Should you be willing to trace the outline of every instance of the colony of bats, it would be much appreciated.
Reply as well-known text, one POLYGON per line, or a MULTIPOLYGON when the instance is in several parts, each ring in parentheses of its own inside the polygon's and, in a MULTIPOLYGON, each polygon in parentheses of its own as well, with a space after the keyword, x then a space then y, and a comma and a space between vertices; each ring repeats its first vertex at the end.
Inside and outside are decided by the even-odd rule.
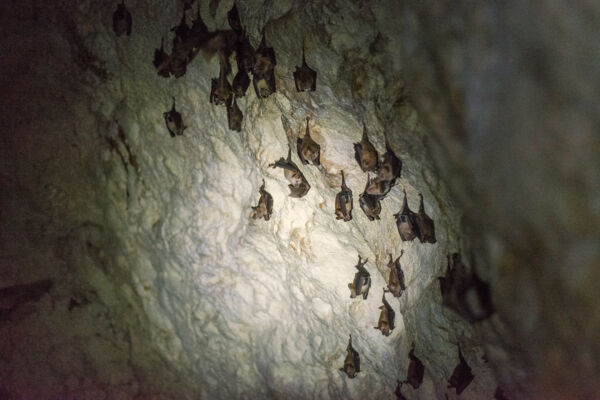
MULTIPOLYGON (((153 63, 159 76, 179 78, 185 74, 188 66, 201 50, 208 55, 217 54, 219 59, 219 75, 211 80, 210 103, 216 106, 226 106, 229 129, 240 132, 242 128, 243 114, 235 100, 245 96, 251 81, 257 98, 264 99, 276 92, 276 86, 274 69, 277 64, 274 49, 267 45, 264 29, 259 47, 255 50, 242 23, 235 3, 227 15, 230 29, 210 31, 201 18, 200 5, 190 27, 187 23, 186 12, 195 0, 184 0, 183 14, 179 24, 171 29, 174 35, 171 53, 166 53, 162 37, 160 48, 155 49, 153 63), (237 71, 231 84, 228 77, 232 72, 230 57, 235 53, 237 71)), ((396 155, 385 134, 385 152, 382 159, 369 138, 366 125, 363 121, 362 139, 354 144, 354 155, 359 168, 367 174, 367 181, 359 199, 359 204, 369 221, 380 220, 381 204, 401 176, 402 162, 396 155)), ((480 279, 473 269, 468 270, 461 260, 457 252, 448 261, 446 275, 439 278, 442 303, 472 323, 487 318, 493 313, 489 285, 480 279)), ((419 192, 419 208, 417 214, 410 209, 405 189, 401 210, 394 215, 400 239, 404 242, 418 238, 421 243, 436 244, 434 221, 425 213, 423 196, 419 192)), ((384 296, 387 292, 397 299, 407 288, 400 260, 405 250, 401 250, 400 254, 395 260, 390 252, 387 266, 390 270, 387 287, 383 288, 379 319, 375 328, 388 337, 394 328, 395 312, 384 296)), ((292 148, 290 145, 286 158, 282 157, 268 166, 282 169, 290 190, 290 197, 299 198, 306 195, 311 187, 303 173, 292 160, 292 148)), ((321 147, 310 135, 310 120, 307 116, 304 137, 297 137, 296 152, 303 166, 310 164, 317 167, 321 165, 321 147)), ((351 298, 367 299, 371 285, 371 277, 365 266, 368 261, 359 255, 354 278, 348 285, 351 298)), ((398 399, 406 399, 402 393, 402 384, 408 384, 417 390, 423 381, 425 366, 415 354, 414 342, 409 353, 409 364, 406 379, 398 382, 395 392, 398 399)), ((341 173, 341 189, 335 198, 335 219, 347 222, 352 220, 353 191, 347 186, 343 170, 341 173)), ((307 65, 304 44, 302 50, 302 63, 293 74, 296 89, 299 93, 316 91, 317 72, 307 65)), ((455 388, 457 396, 470 384, 474 377, 459 347, 458 354, 459 362, 449 379, 448 388, 455 388)), ((113 15, 113 30, 117 36, 131 35, 132 17, 123 0, 113 15)), ((258 204, 252 207, 251 218, 269 220, 273 211, 273 197, 266 191, 263 179, 258 204)), ((163 114, 167 129, 171 137, 182 136, 186 127, 173 99, 171 110, 163 114)), ((339 369, 350 378, 355 378, 360 371, 360 355, 352 345, 352 336, 350 336, 344 365, 339 369)), ((499 388, 495 397, 505 396, 499 388)))

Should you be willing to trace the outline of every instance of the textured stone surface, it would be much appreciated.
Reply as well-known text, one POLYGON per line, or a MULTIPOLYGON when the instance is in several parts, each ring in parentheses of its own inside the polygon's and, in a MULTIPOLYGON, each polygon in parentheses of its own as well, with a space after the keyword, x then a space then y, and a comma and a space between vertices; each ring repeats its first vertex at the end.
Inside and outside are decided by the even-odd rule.
POLYGON ((405 78, 410 84, 410 94, 435 141, 430 141, 438 165, 445 165, 442 175, 460 205, 467 211, 465 229, 480 240, 472 242, 494 286, 494 296, 509 330, 484 329, 490 361, 497 365, 498 376, 507 384, 520 382, 522 388, 534 398, 597 398, 600 379, 598 336, 599 329, 598 288, 600 255, 599 214, 600 177, 597 153, 600 149, 598 97, 600 48, 594 38, 598 36, 598 7, 592 4, 551 0, 525 3, 516 1, 479 3, 464 2, 442 5, 431 2, 409 2, 405 8, 405 78), (510 355, 500 351, 501 347, 513 349, 510 355))
MULTIPOLYGON (((277 93, 261 102, 251 88, 239 104, 245 116, 241 133, 227 130, 226 109, 209 105, 210 79, 218 75, 218 60, 197 56, 182 79, 158 77, 150 61, 161 37, 181 19, 181 2, 129 0, 134 25, 131 37, 115 38, 110 25, 114 6, 83 0, 75 5, 4 1, 0 6, 5 54, 10 54, 1 65, 4 117, 0 163, 0 286, 46 278, 56 281, 51 293, 0 323, 0 390, 20 398, 214 399, 249 398, 392 398, 396 380, 405 378, 411 341, 427 370, 421 389, 403 388, 407 398, 445 398, 447 380, 458 361, 456 347, 458 341, 476 377, 461 399, 492 398, 498 378, 515 398, 569 396, 579 373, 585 380, 578 393, 593 399, 597 369, 596 316, 598 247, 597 134, 596 84, 598 76, 582 73, 595 54, 584 39, 556 50, 553 35, 527 21, 536 20, 538 8, 475 6, 466 2, 448 9, 425 2, 410 2, 400 7, 393 1, 346 2, 238 1, 238 10, 255 46, 263 26, 277 57, 277 93), (443 272, 447 252, 476 250, 479 272, 492 283, 501 314, 474 327, 441 306, 437 277, 443 272), (381 221, 369 222, 357 205, 366 177, 354 160, 352 144, 361 137, 363 118, 377 150, 384 152, 384 130, 404 164, 400 181, 384 201, 381 221), (282 171, 269 168, 304 131, 305 116, 311 116, 311 135, 321 146, 322 168, 301 167, 312 188, 305 198, 291 199, 282 171), (400 243, 392 215, 400 209, 403 186, 414 211, 421 191, 428 214, 435 220, 438 244, 400 243), (387 297, 396 311, 396 330, 386 339, 375 329, 382 288, 387 278, 387 252, 400 253, 409 288, 399 300, 387 297), (348 287, 359 254, 368 258, 373 284, 368 301, 350 300, 348 287), (305 40, 307 63, 319 73, 316 93, 296 93, 291 72, 301 63, 301 41, 305 40), (343 169, 355 199, 352 223, 334 220, 334 202, 343 169), (269 222, 248 219, 263 178, 274 199, 274 214, 269 222), (352 381, 340 374, 349 332, 362 359, 362 372, 352 381), (174 98, 188 128, 183 137, 170 138, 162 117, 174 98), (556 376, 570 359, 568 349, 576 349, 569 382, 556 376)), ((594 29, 584 11, 548 1, 537 25, 565 27, 557 40, 571 43, 594 29)), ((209 2, 202 2, 201 13, 210 29, 224 28, 231 1, 220 1, 211 16, 209 2)))

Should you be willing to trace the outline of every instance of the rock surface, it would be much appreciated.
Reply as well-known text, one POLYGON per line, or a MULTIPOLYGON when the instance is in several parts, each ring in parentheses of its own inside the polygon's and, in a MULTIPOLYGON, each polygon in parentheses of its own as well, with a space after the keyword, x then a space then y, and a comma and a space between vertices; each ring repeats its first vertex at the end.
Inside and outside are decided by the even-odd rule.
MULTIPOLYGON (((399 8, 396 1, 348 2, 237 1, 238 11, 256 48, 262 27, 277 56, 277 93, 260 101, 251 89, 238 103, 245 116, 241 133, 227 130, 226 108, 209 105, 210 81, 219 74, 218 59, 198 56, 181 79, 157 77, 151 57, 160 40, 180 20, 183 2, 127 0, 133 19, 132 36, 116 38, 111 28, 113 6, 87 0, 71 5, 30 1, 1 3, 0 11, 6 57, 1 66, 4 117, 0 163, 0 286, 49 278, 56 282, 49 294, 0 322, 0 392, 17 398, 206 399, 258 398, 289 399, 393 398, 397 379, 405 378, 411 342, 425 366, 425 381, 417 391, 405 385, 402 392, 410 399, 444 398, 448 379, 456 365, 457 342, 476 377, 460 399, 492 398, 499 381, 513 398, 567 398, 575 389, 591 398, 597 378, 598 318, 587 313, 597 309, 598 214, 597 135, 596 87, 597 75, 581 73, 598 48, 589 49, 585 40, 554 55, 553 37, 526 23, 537 9, 517 5, 445 8, 425 2, 409 2, 399 8), (438 281, 446 266, 446 253, 474 251, 480 275, 491 281, 500 314, 473 327, 441 305, 438 281), (403 163, 402 177, 384 201, 380 221, 369 222, 357 204, 367 178, 354 161, 352 143, 361 139, 363 119, 377 151, 384 152, 384 131, 403 163), (303 199, 291 199, 282 170, 269 168, 304 131, 306 115, 311 118, 311 135, 321 146, 321 167, 300 166, 312 188, 303 199), (412 210, 418 210, 418 193, 424 194, 426 211, 436 224, 437 244, 401 243, 392 215, 400 209, 404 187, 412 210), (396 312, 396 328, 388 338, 373 329, 379 316, 380 290, 386 283, 388 254, 400 255, 408 289, 400 299, 387 298, 396 312), (365 258, 374 284, 367 300, 350 299, 347 284, 352 280, 358 253, 365 258), (292 73, 300 63, 303 38, 308 64, 319 73, 316 93, 296 93, 292 73), (334 202, 343 169, 355 198, 352 222, 335 220, 334 202), (270 221, 248 219, 263 179, 275 202, 270 221), (351 381, 340 372, 349 332, 361 357, 361 373, 351 381), (188 128, 182 137, 170 138, 162 117, 174 98, 188 128), (557 375, 569 361, 567 350, 575 349, 575 364, 568 377, 584 376, 588 386, 560 381, 557 375), (548 57, 562 62, 548 70, 548 57), (541 44, 530 57, 530 45, 541 44), (566 62, 573 55, 582 63, 566 62)), ((225 29, 232 1, 201 2, 201 13, 209 29, 225 29)), ((564 43, 579 37, 573 21, 584 12, 570 6, 564 20, 551 13, 553 1, 542 16, 565 27, 564 43)), ((591 22, 580 29, 595 32, 591 22)))

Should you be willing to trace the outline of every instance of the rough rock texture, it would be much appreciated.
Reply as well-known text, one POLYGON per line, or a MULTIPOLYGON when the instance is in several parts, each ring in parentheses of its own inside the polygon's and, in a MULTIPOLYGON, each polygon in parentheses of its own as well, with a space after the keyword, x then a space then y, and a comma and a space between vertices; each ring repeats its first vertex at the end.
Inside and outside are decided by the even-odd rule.
POLYGON ((405 78, 410 84, 410 95, 434 140, 428 142, 444 180, 465 212, 465 230, 472 239, 471 243, 488 278, 492 280, 494 297, 508 330, 491 329, 482 331, 489 358, 502 382, 516 388, 516 381, 530 397, 549 399, 596 399, 600 390, 600 350, 598 336, 600 321, 598 283, 600 279, 600 163, 597 155, 600 150, 599 129, 600 48, 596 39, 600 33, 598 5, 586 2, 576 4, 560 0, 544 0, 531 2, 512 1, 475 3, 464 1, 448 3, 409 1, 404 10, 404 39, 405 78))
MULTIPOLYGON (((4 117, 0 163, 0 287, 48 277, 56 282, 49 295, 23 306, 0 323, 0 394, 16 398, 205 399, 258 398, 392 398, 397 379, 405 378, 411 341, 426 369, 421 389, 402 388, 407 398, 445 398, 447 380, 456 365, 458 341, 476 377, 461 399, 492 398, 498 380, 516 397, 568 398, 578 381, 560 381, 556 374, 572 358, 565 352, 575 348, 573 375, 586 379, 577 392, 592 398, 597 383, 597 317, 587 311, 596 309, 598 190, 594 153, 598 148, 597 112, 592 103, 597 76, 581 73, 597 49, 588 49, 585 40, 554 54, 553 36, 527 22, 538 10, 510 3, 500 9, 465 4, 447 9, 427 2, 409 2, 400 8, 395 1, 343 2, 237 1, 239 12, 256 47, 262 27, 277 55, 277 94, 259 101, 252 90, 238 103, 244 114, 242 133, 228 131, 225 108, 209 105, 210 80, 219 73, 217 58, 197 57, 181 79, 157 77, 151 62, 154 49, 181 17, 182 2, 131 0, 126 2, 133 15, 132 36, 116 38, 110 26, 114 6, 95 2, 3 2, 0 7, 5 59, 1 66, 4 117), (481 275, 491 280, 501 314, 474 327, 441 306, 437 277, 443 272, 447 252, 475 250, 481 275), (354 161, 352 145, 361 136, 364 119, 376 148, 383 153, 384 130, 404 164, 400 181, 383 203, 382 221, 369 222, 357 205, 367 177, 354 161), (311 135, 321 146, 322 168, 300 167, 313 188, 304 199, 290 199, 283 172, 266 167, 283 155, 303 130, 306 115, 311 116, 311 135), (419 192, 425 196, 426 210, 436 223, 437 244, 401 243, 392 216, 400 207, 403 186, 416 212, 419 192), (396 329, 387 339, 374 329, 387 272, 387 252, 401 253, 408 289, 399 300, 387 297, 396 311, 396 329), (374 285, 367 301, 350 299, 347 284, 352 279, 358 253, 367 258, 374 285), (296 93, 291 72, 301 63, 301 39, 305 38, 307 63, 319 73, 316 93, 296 93), (334 198, 339 189, 341 168, 354 195, 353 222, 335 221, 334 198), (274 199, 274 214, 269 222, 248 219, 263 178, 274 199), (362 359, 362 372, 352 381, 340 374, 349 332, 362 359), (174 97, 188 127, 183 137, 170 138, 162 117, 174 97)), ((573 19, 583 19, 582 33, 592 32, 592 16, 569 6, 563 19, 551 2, 539 5, 552 26, 564 26, 559 41, 581 39, 573 19)), ((225 28, 231 1, 202 2, 201 13, 210 29, 225 28)))

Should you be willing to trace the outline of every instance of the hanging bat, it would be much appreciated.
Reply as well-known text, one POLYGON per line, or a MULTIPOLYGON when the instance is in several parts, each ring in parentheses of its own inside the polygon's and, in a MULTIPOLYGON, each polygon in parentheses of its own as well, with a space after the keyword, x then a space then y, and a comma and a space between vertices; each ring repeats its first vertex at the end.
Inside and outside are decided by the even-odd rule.
POLYGON ((409 207, 408 208, 406 191, 403 189, 404 195, 402 210, 398 213, 394 214, 396 221, 397 228, 402 241, 411 241, 419 235, 418 226, 416 222, 416 216, 413 211, 411 211, 409 207))
POLYGON ((336 196, 335 203, 335 209, 336 219, 343 219, 344 221, 348 221, 352 220, 352 213, 353 204, 352 191, 346 186, 343 169, 341 172, 342 177, 341 190, 336 196))
POLYGON ((232 89, 227 79, 227 68, 226 63, 221 57, 220 64, 220 73, 218 79, 213 78, 211 82, 210 102, 217 106, 222 105, 227 105, 232 94, 232 89))
POLYGON ((379 215, 381 211, 380 197, 376 195, 371 195, 366 192, 370 182, 370 177, 368 174, 367 180, 367 184, 364 191, 360 194, 359 199, 359 204, 361 208, 369 220, 371 221, 380 219, 379 215))
POLYGON ((298 92, 309 91, 315 91, 316 85, 317 72, 312 69, 306 64, 305 55, 305 50, 303 45, 302 54, 302 63, 301 67, 296 67, 296 70, 293 74, 296 88, 298 92))
POLYGON ((253 72, 254 65, 256 61, 255 56, 255 51, 249 40, 248 36, 244 30, 243 33, 237 38, 235 46, 236 55, 236 59, 238 67, 238 70, 243 70, 247 72, 253 72))
POLYGON ((347 354, 342 368, 339 370, 343 372, 352 380, 360 371, 360 357, 358 353, 352 346, 352 338, 350 334, 349 342, 347 348, 346 347, 347 354))
POLYGON ((257 98, 266 98, 272 94, 276 92, 276 86, 275 81, 274 70, 271 70, 263 74, 255 73, 253 75, 253 84, 257 98))
POLYGON ((387 337, 394 328, 395 313, 390 305, 385 298, 385 294, 386 290, 384 288, 382 298, 383 305, 378 308, 381 310, 378 322, 378 326, 373 328, 380 330, 383 335, 387 337))
POLYGON ((284 169, 284 177, 291 183, 287 186, 290 188, 290 197, 301 198, 310 190, 310 186, 302 173, 295 164, 291 160, 291 147, 288 151, 287 159, 281 158, 268 166, 274 168, 279 167, 284 169))
POLYGON ((419 238, 422 243, 436 243, 435 228, 433 220, 425 213, 424 208, 423 196, 419 192, 420 202, 419 210, 416 216, 416 221, 418 229, 419 234, 419 238))
POLYGON ((309 117, 306 117, 306 129, 304 137, 297 139, 297 149, 298 155, 303 165, 307 165, 309 160, 314 165, 320 165, 320 145, 313 140, 310 135, 309 126, 309 117))
POLYGON ((459 395, 463 392, 466 387, 471 383, 474 378, 470 367, 467 363, 463 356, 459 344, 459 364, 455 368, 449 380, 448 388, 456 388, 456 394, 459 395))
POLYGON ((388 181, 382 180, 377 176, 371 180, 370 176, 369 176, 366 187, 365 191, 369 194, 378 196, 381 200, 388 194, 391 189, 395 184, 395 179, 388 181))
POLYGON ((230 130, 234 130, 235 131, 240 132, 243 119, 243 115, 240 109, 237 104, 236 99, 232 96, 229 100, 227 107, 228 125, 230 130))
POLYGON ((232 83, 232 90, 236 98, 240 98, 245 96, 247 90, 250 84, 250 79, 248 73, 243 69, 239 69, 235 76, 232 83))
POLYGON ((253 73, 256 75, 260 75, 264 76, 268 73, 273 70, 276 64, 276 60, 275 55, 273 48, 266 45, 266 41, 264 29, 263 29, 261 42, 255 53, 255 63, 253 67, 253 73))
POLYGON ((183 135, 184 130, 188 127, 183 125, 182 117, 180 113, 175 109, 175 98, 173 98, 173 102, 171 110, 167 112, 163 113, 164 118, 166 126, 169 132, 171 137, 179 136, 183 135))
POLYGON ((394 262, 391 253, 389 255, 390 259, 387 265, 390 270, 388 282, 389 281, 387 286, 389 291, 393 294, 394 297, 400 297, 405 290, 406 290, 404 273, 401 268, 400 259, 404 253, 402 249, 400 255, 394 262))
POLYGON ((234 2, 233 6, 227 14, 228 20, 228 22, 230 26, 237 35, 241 35, 243 31, 242 25, 240 19, 237 8, 235 2, 234 2))
POLYGON ((252 207, 252 211, 250 217, 256 219, 264 218, 265 222, 269 220, 272 213, 273 199, 270 193, 265 190, 265 183, 263 178, 263 183, 259 190, 260 194, 260 198, 256 207, 252 207))
POLYGON ((363 299, 366 300, 368 296, 368 294, 371 284, 371 278, 369 272, 363 267, 369 259, 365 259, 364 262, 361 262, 361 257, 359 254, 358 264, 354 267, 358 270, 355 274, 353 282, 349 283, 348 286, 351 292, 350 298, 354 298, 362 295, 363 299))
POLYGON ((387 135, 385 135, 385 140, 386 152, 383 156, 383 160, 381 163, 378 173, 378 178, 383 181, 395 181, 395 179, 399 178, 401 173, 402 163, 400 159, 396 156, 392 149, 388 139, 387 135))
POLYGON ((125 5, 124 0, 122 0, 121 4, 119 4, 113 14, 113 29, 115 33, 118 37, 125 35, 130 36, 132 27, 132 17, 130 13, 125 5))
MULTIPOLYGON (((161 37, 161 44, 160 49, 155 49, 154 57, 153 61, 153 65, 157 68, 169 57, 167 53, 164 50, 164 38, 161 37)), ((170 72, 169 69, 164 69, 160 71, 158 71, 158 75, 164 77, 168 78, 170 76, 170 72)))
POLYGON ((354 143, 355 154, 355 158, 357 162, 363 171, 364 172, 374 171, 377 170, 379 161, 377 152, 374 147, 371 143, 368 138, 366 126, 363 121, 363 133, 362 137, 361 142, 354 143))
POLYGON ((407 379, 402 383, 409 383, 416 390, 422 383, 424 376, 424 366, 422 362, 414 354, 415 345, 413 341, 409 354, 410 362, 408 369, 407 375, 407 379))

